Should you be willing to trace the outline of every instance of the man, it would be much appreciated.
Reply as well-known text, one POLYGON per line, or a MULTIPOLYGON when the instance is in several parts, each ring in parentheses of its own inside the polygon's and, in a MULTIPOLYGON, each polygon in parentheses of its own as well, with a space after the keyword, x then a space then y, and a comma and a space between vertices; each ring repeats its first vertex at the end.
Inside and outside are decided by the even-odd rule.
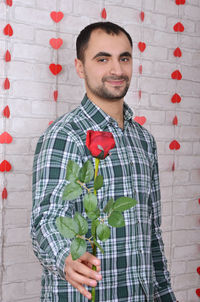
POLYGON ((72 302, 87 301, 92 298, 88 287, 96 286, 96 301, 107 302, 151 302, 155 301, 172 302, 177 301, 171 288, 169 273, 167 269, 160 228, 160 197, 156 146, 153 137, 142 127, 133 120, 133 113, 123 99, 126 94, 130 84, 132 73, 132 41, 130 35, 122 28, 115 24, 108 22, 101 22, 89 25, 81 32, 77 39, 77 57, 75 64, 78 75, 85 81, 86 94, 80 106, 72 112, 61 117, 52 125, 47 130, 39 140, 35 154, 33 176, 33 191, 32 234, 34 251, 43 266, 42 287, 41 301, 50 302, 72 302), (98 254, 96 259, 89 251, 77 260, 73 261, 70 254, 70 241, 63 238, 58 232, 55 221, 58 216, 73 216, 75 211, 84 212, 82 195, 74 201, 67 202, 62 200, 62 193, 66 183, 65 179, 66 167, 69 160, 74 160, 80 165, 92 158, 85 146, 86 134, 88 129, 93 130, 112 132, 116 145, 110 156, 100 162, 99 172, 104 178, 104 185, 98 192, 99 207, 103 207, 111 197, 115 200, 121 196, 127 196, 137 199, 138 203, 135 207, 125 212, 126 227, 111 230, 111 238, 104 243, 105 255, 98 254), (97 266, 97 272, 92 270, 92 264, 97 266))

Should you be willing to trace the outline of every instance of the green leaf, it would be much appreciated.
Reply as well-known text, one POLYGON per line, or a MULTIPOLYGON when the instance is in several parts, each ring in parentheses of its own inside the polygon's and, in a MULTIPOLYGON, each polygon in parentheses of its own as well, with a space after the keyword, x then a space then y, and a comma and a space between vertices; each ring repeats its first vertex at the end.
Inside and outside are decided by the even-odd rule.
POLYGON ((93 238, 93 241, 96 246, 100 249, 101 253, 105 254, 104 253, 104 251, 100 244, 97 242, 95 238, 93 238))
POLYGON ((84 183, 88 183, 89 182, 93 179, 94 175, 94 169, 92 164, 90 160, 89 160, 85 162, 83 166, 80 170, 79 175, 79 180, 84 183))
POLYGON ((71 160, 69 160, 67 166, 66 176, 66 180, 71 182, 75 182, 78 178, 79 173, 80 169, 79 165, 75 162, 71 160))
POLYGON ((66 185, 63 193, 63 200, 72 200, 78 198, 82 193, 82 189, 80 185, 76 183, 70 183, 66 185))
POLYGON ((74 218, 74 219, 77 223, 79 227, 79 229, 78 234, 81 235, 85 235, 87 233, 88 229, 88 224, 86 220, 80 213, 76 212, 74 218))
POLYGON ((90 194, 86 194, 83 201, 84 207, 87 213, 88 212, 94 212, 96 210, 97 204, 97 197, 92 193, 88 193, 90 194))
POLYGON ((114 202, 113 198, 111 198, 106 205, 103 210, 104 213, 109 213, 112 208, 114 202))
POLYGON ((125 224, 124 217, 122 213, 117 211, 113 211, 109 217, 108 218, 108 223, 113 227, 121 227, 125 226, 125 224))
POLYGON ((107 225, 103 224, 99 224, 97 227, 96 231, 98 238, 102 241, 106 241, 110 236, 110 229, 107 225))
POLYGON ((99 220, 95 219, 97 220, 93 220, 91 226, 91 233, 94 238, 96 237, 96 229, 99 224, 100 224, 99 220))
POLYGON ((56 221, 56 225, 58 230, 61 234, 63 236, 70 239, 74 238, 79 231, 79 227, 76 221, 75 222, 72 218, 66 217, 57 217, 56 221))
POLYGON ((117 211, 122 212, 131 208, 137 204, 137 201, 131 198, 127 197, 121 197, 117 199, 113 205, 113 210, 117 211))
POLYGON ((75 260, 81 257, 86 251, 87 246, 86 241, 80 238, 75 238, 72 242, 71 244, 70 251, 72 258, 72 260, 75 260))
POLYGON ((98 175, 95 179, 94 184, 94 189, 96 190, 100 189, 103 185, 103 176, 102 175, 98 175))
POLYGON ((97 219, 100 215, 100 210, 97 208, 96 210, 92 212, 87 212, 86 210, 86 213, 89 219, 93 220, 97 219))

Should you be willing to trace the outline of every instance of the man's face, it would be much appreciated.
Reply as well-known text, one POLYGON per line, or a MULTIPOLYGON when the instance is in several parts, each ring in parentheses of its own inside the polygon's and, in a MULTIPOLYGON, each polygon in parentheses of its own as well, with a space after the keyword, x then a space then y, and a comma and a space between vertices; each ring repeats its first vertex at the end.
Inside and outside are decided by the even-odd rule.
POLYGON ((130 84, 132 73, 132 48, 128 39, 124 33, 120 33, 119 35, 114 35, 108 34, 101 30, 96 30, 92 32, 87 48, 84 53, 84 63, 77 59, 76 67, 79 66, 77 70, 79 76, 85 80, 86 90, 88 97, 91 98, 97 97, 101 99, 114 101, 122 99, 126 94, 130 84))

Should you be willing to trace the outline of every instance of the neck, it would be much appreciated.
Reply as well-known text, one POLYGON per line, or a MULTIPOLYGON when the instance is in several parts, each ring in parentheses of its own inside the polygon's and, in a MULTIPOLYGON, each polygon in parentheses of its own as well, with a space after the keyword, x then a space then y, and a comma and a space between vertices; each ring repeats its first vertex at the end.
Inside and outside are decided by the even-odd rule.
POLYGON ((87 93, 88 98, 96 105, 100 108, 107 114, 113 118, 115 120, 116 120, 119 126, 119 127, 123 129, 124 124, 123 115, 123 108, 124 100, 123 98, 119 100, 112 100, 102 99, 95 96, 94 98, 94 96, 87 93))

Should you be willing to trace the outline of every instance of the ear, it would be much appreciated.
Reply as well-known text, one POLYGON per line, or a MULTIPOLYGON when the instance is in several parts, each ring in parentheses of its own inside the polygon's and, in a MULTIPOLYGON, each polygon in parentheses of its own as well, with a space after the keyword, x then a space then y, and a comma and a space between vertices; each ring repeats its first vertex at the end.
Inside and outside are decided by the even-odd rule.
POLYGON ((84 78, 85 77, 84 74, 84 69, 82 61, 76 58, 75 61, 75 65, 76 71, 78 75, 80 78, 84 78))

